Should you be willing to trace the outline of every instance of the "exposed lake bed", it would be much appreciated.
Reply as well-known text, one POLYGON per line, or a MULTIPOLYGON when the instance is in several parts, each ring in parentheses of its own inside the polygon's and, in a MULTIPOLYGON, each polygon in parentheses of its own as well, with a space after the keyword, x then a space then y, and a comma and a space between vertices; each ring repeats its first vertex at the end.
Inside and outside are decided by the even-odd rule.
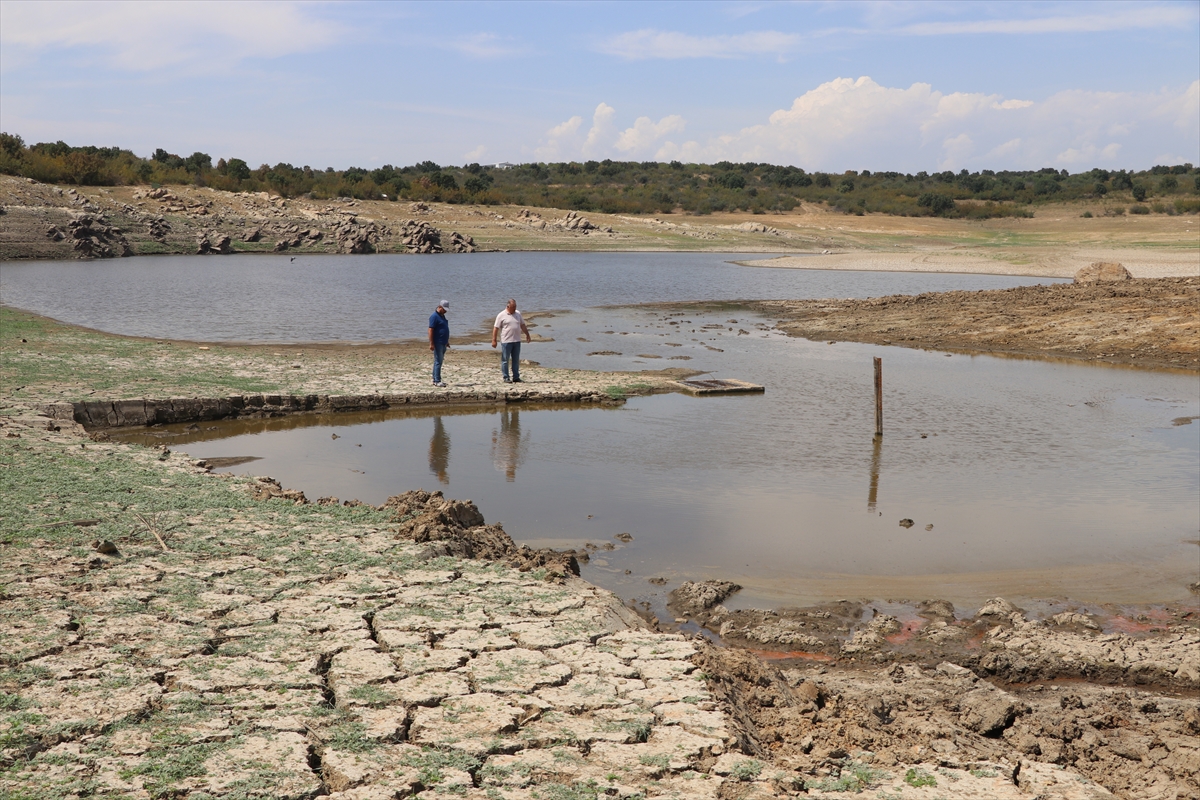
MULTIPOLYGON (((793 594, 797 612, 757 612, 739 606, 739 594, 769 608, 770 589, 746 579, 744 591, 687 618, 687 631, 698 622, 785 665, 784 681, 765 693, 770 667, 738 662, 736 650, 709 651, 704 666, 722 703, 740 720, 744 752, 817 779, 831 766, 924 764, 970 796, 1025 797, 1048 783, 1040 768, 1066 764, 1126 796, 1150 797, 1163 786, 1194 789, 1194 716, 1196 618, 1184 579, 1196 545, 1186 506, 1169 499, 1190 490, 1193 425, 1174 423, 1196 414, 1188 376, 1041 362, 1022 362, 906 349, 789 339, 743 311, 711 317, 680 309, 608 310, 627 324, 598 326, 592 309, 573 309, 535 320, 541 340, 525 350, 532 387, 570 380, 601 394, 624 381, 630 398, 622 407, 549 409, 510 403, 481 414, 439 414, 382 414, 363 428, 320 425, 307 445, 336 447, 345 488, 314 485, 308 496, 371 499, 360 482, 389 470, 396 481, 385 496, 422 484, 475 500, 488 521, 504 520, 511 535, 544 547, 554 536, 525 537, 524 526, 571 533, 562 546, 591 553, 581 572, 635 580, 656 611, 685 580, 744 578, 711 557, 727 533, 791 522, 764 554, 817 554, 817 563, 755 564, 802 576, 812 595, 793 594), (904 589, 879 572, 910 573, 930 551, 910 553, 912 543, 933 542, 959 557, 949 534, 977 526, 983 559, 1040 559, 1041 573, 1019 563, 1032 590, 1006 605, 981 601, 991 585, 956 594, 952 584, 904 589), (1172 595, 1037 598, 1045 587, 1065 586, 1063 552, 1087 552, 1089 526, 1110 552, 1113 592, 1174 586, 1172 595), (658 386, 659 376, 635 371, 666 364, 765 384, 763 397, 637 396, 638 385, 658 386), (726 525, 710 541, 654 536, 657 519, 629 524, 620 515, 660 506, 664 522, 710 520, 726 525), (877 455, 871 438, 869 358, 879 353, 885 362, 885 434, 877 455), (820 533, 836 539, 845 524, 875 575, 822 548, 820 533), (692 561, 671 570, 633 569, 638 559, 654 550, 683 552, 692 561), (1111 713, 1125 715, 1117 728, 1088 726, 1077 736, 1059 723, 1111 713), (515 523, 512 510, 548 503, 550 520, 515 523), (607 491, 586 509, 569 490, 591 481, 607 491), (404 455, 363 469, 360 454, 377 447, 404 455), (1068 532, 1060 541, 1038 534, 1039 517, 1068 532), (672 320, 694 322, 695 331, 660 337, 672 320), (566 368, 575 361, 607 371, 593 379, 566 368), (965 789, 974 771, 998 783, 965 789), (1004 497, 1005 490, 1029 496, 1029 509, 1004 497), (775 640, 738 635, 749 623, 775 640), (470 484, 498 486, 494 501, 470 484), (603 475, 633 470, 622 484, 603 475), (540 483, 545 489, 531 497, 518 492, 540 483), (987 508, 967 509, 972 494, 987 508), (859 586, 837 580, 864 575, 859 586)), ((13 403, 79 399, 81 377, 104 395, 187 397, 186 373, 199 368, 206 392, 392 391, 426 393, 427 352, 410 346, 235 347, 214 343, 208 349, 64 331, 61 345, 21 328, 24 339, 56 364, 58 382, 14 382, 13 403), (260 383, 251 389, 229 386, 230 377, 260 383), (127 381, 151 367, 156 381, 127 381)), ((64 485, 41 513, 104 519, 96 528, 46 529, 49 536, 113 537, 127 558, 150 559, 157 548, 147 529, 121 530, 124 512, 88 507, 64 485)), ((70 447, 98 466, 134 456, 153 470, 184 466, 180 445, 158 465, 154 450, 77 439, 22 424, 7 447, 54 440, 56 471, 68 468, 70 447)), ((466 345, 449 353, 450 394, 479 397, 502 388, 490 349, 466 345)), ((188 512, 167 506, 154 518, 173 550, 207 529, 179 527, 188 512)), ((288 523, 268 519, 279 498, 262 504, 250 526, 289 542, 288 523)), ((1058 790, 1095 794, 1056 766, 1058 790)), ((946 563, 938 574, 967 583, 980 573, 946 563)), ((252 533, 213 533, 239 554, 252 533)), ((282 476, 262 460, 229 470, 282 476)), ((797 785, 777 782, 763 787, 769 794, 792 793, 797 785)), ((7 351, 5 368, 20 370, 26 355, 7 351)), ((1078 589, 1103 591, 1092 575, 1080 574, 1078 589)), ((301 416, 254 422, 267 428, 301 416)), ((243 448, 220 456, 258 456, 243 448)))

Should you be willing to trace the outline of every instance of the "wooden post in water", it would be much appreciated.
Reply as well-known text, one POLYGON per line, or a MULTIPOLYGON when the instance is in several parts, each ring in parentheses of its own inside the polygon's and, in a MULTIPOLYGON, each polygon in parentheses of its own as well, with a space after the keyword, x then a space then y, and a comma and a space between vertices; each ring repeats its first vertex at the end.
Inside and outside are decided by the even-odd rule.
POLYGON ((882 393, 882 359, 875 356, 874 361, 875 416, 875 436, 879 438, 883 437, 883 416, 882 393))

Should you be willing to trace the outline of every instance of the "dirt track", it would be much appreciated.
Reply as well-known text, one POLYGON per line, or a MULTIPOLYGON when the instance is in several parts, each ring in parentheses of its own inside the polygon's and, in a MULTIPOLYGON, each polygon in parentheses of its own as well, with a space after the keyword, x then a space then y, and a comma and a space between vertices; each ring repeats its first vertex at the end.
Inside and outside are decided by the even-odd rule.
POLYGON ((780 320, 779 328, 790 334, 816 340, 850 341, 1018 356, 1056 356, 1156 368, 1200 369, 1200 278, 1159 278, 1097 284, 1064 284, 971 292, 959 291, 855 300, 761 301, 751 307, 780 320))

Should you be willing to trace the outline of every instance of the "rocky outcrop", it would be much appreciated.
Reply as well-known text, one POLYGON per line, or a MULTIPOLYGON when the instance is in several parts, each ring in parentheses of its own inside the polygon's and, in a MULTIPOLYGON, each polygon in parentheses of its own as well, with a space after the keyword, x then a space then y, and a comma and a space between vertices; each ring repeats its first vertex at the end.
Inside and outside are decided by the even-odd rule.
POLYGON ((65 235, 56 225, 47 230, 47 237, 54 241, 60 241, 69 237, 72 241, 72 248, 80 258, 107 258, 132 256, 134 252, 120 229, 109 225, 103 216, 85 215, 76 216, 68 225, 68 231, 65 235))
POLYGON ((208 231, 203 231, 197 240, 197 255, 222 254, 228 254, 232 252, 231 239, 229 235, 208 231))
POLYGON ((361 222, 355 215, 348 215, 335 229, 333 234, 338 244, 337 251, 344 254, 366 254, 375 252, 381 232, 374 222, 361 222))
POLYGON ((444 244, 444 249, 446 252, 459 253, 470 253, 475 252, 475 244, 473 238, 460 234, 456 231, 452 231, 444 244))
POLYGON ((148 223, 149 232, 151 237, 157 241, 164 242, 166 238, 170 233, 172 229, 170 223, 166 221, 164 217, 160 215, 151 219, 148 223))
POLYGON ((518 221, 528 226, 538 230, 556 229, 586 234, 594 231, 598 232, 613 233, 613 229, 609 226, 598 226, 572 209, 561 219, 547 221, 538 214, 527 209, 523 209, 515 216, 518 221))
POLYGON ((557 222, 558 226, 568 230, 585 231, 598 229, 599 228, 576 211, 572 210, 567 213, 563 219, 557 222))
POLYGON ((1075 272, 1074 283, 1086 283, 1117 282, 1131 280, 1133 276, 1122 264, 1113 262, 1095 262, 1075 272))
POLYGON ((400 233, 402 243, 407 253, 423 254, 449 252, 454 253, 466 253, 475 252, 475 244, 473 238, 454 232, 444 235, 440 230, 423 220, 405 220, 400 233))
POLYGON ((747 221, 737 225, 728 226, 730 230, 742 232, 765 234, 779 236, 785 235, 777 229, 758 222, 747 221))
POLYGON ((440 491, 431 493, 418 490, 391 497, 380 508, 394 513, 399 524, 398 533, 401 538, 431 545, 426 554, 430 557, 446 556, 501 561, 522 571, 542 568, 551 576, 579 575, 579 566, 574 556, 547 549, 535 550, 523 545, 517 546, 500 525, 486 525, 483 516, 471 501, 447 500, 440 491))

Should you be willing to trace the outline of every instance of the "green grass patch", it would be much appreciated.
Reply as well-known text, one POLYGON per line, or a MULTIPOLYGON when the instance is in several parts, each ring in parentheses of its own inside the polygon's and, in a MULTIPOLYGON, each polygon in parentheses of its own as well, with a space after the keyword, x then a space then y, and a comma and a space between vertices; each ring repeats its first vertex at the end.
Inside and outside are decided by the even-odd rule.
POLYGON ((805 789, 814 789, 825 792, 859 792, 879 786, 882 781, 888 777, 887 773, 864 764, 852 761, 845 761, 841 766, 838 775, 816 780, 809 780, 805 782, 805 789))
POLYGON ((915 788, 926 787, 937 787, 937 781, 934 775, 924 770, 917 768, 909 768, 904 777, 904 782, 915 788))

